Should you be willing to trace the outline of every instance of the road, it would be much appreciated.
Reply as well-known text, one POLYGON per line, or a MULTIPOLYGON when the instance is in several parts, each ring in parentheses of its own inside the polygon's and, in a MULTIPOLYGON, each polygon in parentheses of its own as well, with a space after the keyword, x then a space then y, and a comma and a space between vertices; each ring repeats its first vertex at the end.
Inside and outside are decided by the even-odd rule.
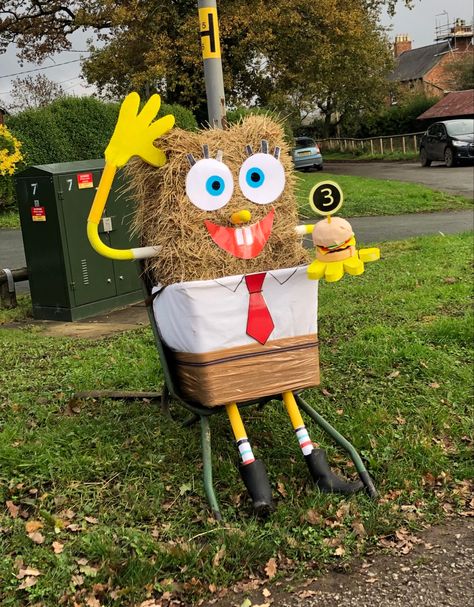
MULTIPOLYGON (((436 164, 429 168, 423 168, 414 163, 349 162, 326 162, 325 167, 328 172, 343 175, 351 175, 424 184, 429 187, 450 193, 462 195, 474 199, 474 167, 468 166, 449 168, 441 164, 436 164)), ((351 222, 360 244, 401 239, 424 234, 457 233, 473 229, 473 210, 466 211, 413 214, 408 215, 353 218, 351 222)), ((20 230, 0 230, 0 268, 16 269, 26 265, 21 234, 20 230)), ((28 290, 28 282, 17 283, 17 291, 21 293, 28 290)), ((310 240, 306 239, 306 245, 310 240)))
POLYGON ((418 163, 392 162, 333 162, 327 161, 324 166, 326 171, 338 175, 351 175, 381 179, 400 181, 421 184, 431 188, 446 192, 450 194, 462 195, 474 199, 474 166, 464 166, 449 168, 443 164, 435 163, 430 167, 423 168, 418 163))

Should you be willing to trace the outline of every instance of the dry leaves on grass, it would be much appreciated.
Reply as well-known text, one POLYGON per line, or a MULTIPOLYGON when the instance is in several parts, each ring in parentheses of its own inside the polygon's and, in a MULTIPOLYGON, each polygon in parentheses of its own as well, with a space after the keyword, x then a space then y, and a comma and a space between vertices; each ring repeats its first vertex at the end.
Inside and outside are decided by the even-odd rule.
POLYGON ((27 521, 25 524, 25 529, 28 535, 35 532, 42 528, 43 528, 43 523, 40 521, 34 520, 30 520, 32 521, 27 521))
POLYGON ((36 531, 32 533, 28 533, 28 536, 34 543, 39 544, 43 544, 45 540, 44 536, 38 531, 36 531))
POLYGON ((7 502, 6 500, 6 506, 12 518, 17 518, 19 514, 20 508, 20 507, 15 505, 12 501, 8 500, 7 502))
POLYGON ((383 546, 383 547, 392 549, 402 555, 407 555, 413 549, 414 545, 421 542, 420 538, 412 534, 405 528, 398 529, 394 535, 382 537, 379 541, 379 545, 383 546))
POLYGON ((264 569, 268 579, 272 579, 276 574, 277 570, 277 564, 275 558, 270 558, 267 562, 264 569))
POLYGON ((59 554, 63 552, 64 546, 65 545, 58 541, 53 541, 52 546, 53 550, 55 554, 59 554))

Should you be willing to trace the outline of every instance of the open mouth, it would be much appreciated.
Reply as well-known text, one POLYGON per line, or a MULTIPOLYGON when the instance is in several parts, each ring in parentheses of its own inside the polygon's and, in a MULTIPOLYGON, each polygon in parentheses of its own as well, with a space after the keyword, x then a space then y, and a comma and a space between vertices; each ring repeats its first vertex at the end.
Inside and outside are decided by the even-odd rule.
POLYGON ((204 222, 209 233, 215 244, 227 252, 236 257, 244 259, 250 259, 259 255, 267 242, 272 230, 274 215, 274 209, 272 209, 263 219, 256 223, 249 226, 234 228, 224 227, 207 220, 204 222))

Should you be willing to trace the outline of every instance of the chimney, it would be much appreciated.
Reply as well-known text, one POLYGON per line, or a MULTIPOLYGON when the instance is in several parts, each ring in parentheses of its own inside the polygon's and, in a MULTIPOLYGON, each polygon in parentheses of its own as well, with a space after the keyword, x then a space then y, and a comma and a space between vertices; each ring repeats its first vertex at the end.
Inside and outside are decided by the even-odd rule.
POLYGON ((394 56, 397 57, 403 53, 412 50, 412 42, 408 35, 404 34, 405 35, 398 35, 395 37, 394 48, 394 56))

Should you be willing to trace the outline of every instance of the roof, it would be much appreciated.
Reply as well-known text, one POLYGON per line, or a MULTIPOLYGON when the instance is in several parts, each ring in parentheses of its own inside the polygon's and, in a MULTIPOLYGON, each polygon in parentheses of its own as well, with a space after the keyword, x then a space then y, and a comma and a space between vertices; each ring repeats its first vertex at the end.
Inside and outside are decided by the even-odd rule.
POLYGON ((465 116, 474 117, 474 89, 449 93, 443 98, 419 116, 418 119, 436 119, 465 116))
POLYGON ((450 51, 450 46, 448 42, 441 42, 404 52, 396 58, 396 67, 388 78, 393 81, 404 81, 421 79, 427 73, 438 63, 442 55, 450 51))

